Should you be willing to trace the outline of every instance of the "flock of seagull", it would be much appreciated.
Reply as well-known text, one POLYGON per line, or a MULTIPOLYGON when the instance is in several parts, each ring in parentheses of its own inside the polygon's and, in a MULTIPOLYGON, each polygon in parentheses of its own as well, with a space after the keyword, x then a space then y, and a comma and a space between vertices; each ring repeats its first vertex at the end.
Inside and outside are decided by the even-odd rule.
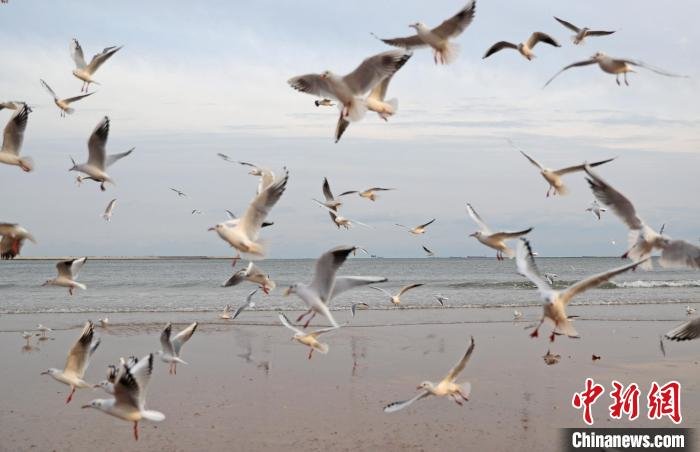
MULTIPOLYGON (((575 173, 584 173, 595 199, 588 209, 599 221, 603 212, 610 210, 629 228, 630 246, 622 257, 632 262, 582 280, 560 291, 552 288, 556 274, 539 273, 530 243, 525 237, 533 228, 493 232, 471 204, 466 203, 466 211, 479 228, 471 236, 485 246, 495 250, 497 259, 515 258, 517 271, 533 283, 543 301, 542 317, 529 335, 536 338, 542 324, 547 320, 554 326, 548 339, 553 342, 558 334, 578 339, 578 333, 565 309, 574 297, 623 273, 637 268, 652 269, 651 254, 658 249, 662 266, 700 269, 700 248, 686 241, 672 238, 649 227, 638 215, 631 201, 594 172, 593 168, 612 162, 613 158, 591 163, 585 162, 557 170, 547 168, 521 149, 523 156, 536 167, 547 183, 546 197, 568 194, 562 177, 575 173), (515 251, 507 245, 510 240, 518 240, 515 251)), ((475 15, 475 1, 470 1, 462 10, 433 29, 419 22, 409 25, 417 32, 412 36, 381 40, 386 44, 403 49, 384 52, 367 58, 351 73, 341 76, 328 71, 294 77, 288 81, 294 89, 323 98, 315 101, 316 106, 338 106, 340 111, 335 136, 337 143, 351 122, 360 121, 368 109, 386 120, 396 113, 399 104, 395 99, 385 100, 390 80, 411 58, 413 48, 431 47, 436 64, 448 64, 458 57, 457 47, 453 40, 471 24, 475 15)), ((175 375, 179 364, 187 364, 180 356, 183 346, 197 330, 197 321, 172 337, 172 324, 167 324, 160 337, 161 350, 141 358, 121 358, 118 364, 108 366, 107 379, 93 386, 83 379, 90 360, 100 344, 93 323, 88 321, 69 353, 63 369, 50 368, 43 373, 71 388, 66 403, 70 402, 77 389, 98 387, 114 397, 94 400, 82 408, 93 408, 133 423, 133 435, 138 440, 138 424, 141 420, 162 421, 166 417, 162 413, 146 408, 146 392, 156 356, 169 365, 169 373, 175 375)), ((221 240, 236 251, 233 264, 244 257, 250 261, 246 267, 235 272, 222 286, 229 287, 248 282, 257 286, 236 309, 228 304, 218 318, 225 320, 234 320, 245 310, 255 306, 253 299, 258 290, 268 295, 277 285, 258 263, 266 257, 267 243, 261 236, 263 228, 274 225, 266 219, 287 188, 290 172, 286 167, 280 173, 219 154, 224 161, 250 167, 250 174, 259 178, 255 195, 241 217, 227 210, 229 218, 211 227, 221 240)), ((285 295, 295 294, 307 308, 293 324, 282 311, 277 315, 281 324, 293 332, 292 339, 309 348, 309 360, 315 351, 324 354, 330 351, 329 345, 320 341, 321 336, 343 327, 333 316, 331 301, 345 291, 366 286, 381 293, 395 306, 401 306, 401 296, 425 284, 412 282, 394 293, 376 285, 388 281, 382 276, 337 276, 338 272, 351 254, 368 251, 355 246, 337 246, 323 253, 316 261, 313 275, 309 283, 298 282, 286 288, 285 295), (319 313, 331 326, 307 331, 309 324, 319 313)), ((105 170, 135 150, 107 155, 106 148, 110 127, 110 119, 104 116, 88 138, 88 161, 79 165, 71 156, 71 171, 78 171, 77 183, 89 180, 99 183, 101 191, 115 181, 105 170)), ((414 398, 386 405, 384 412, 395 412, 429 396, 448 397, 461 406, 470 395, 470 383, 455 383, 474 351, 475 343, 472 337, 463 356, 439 383, 422 382, 414 398)), ((74 112, 72 104, 93 94, 88 91, 96 71, 123 47, 107 47, 86 64, 80 44, 74 39, 69 47, 76 67, 72 74, 83 82, 80 95, 61 99, 43 79, 39 82, 49 92, 63 117, 74 112)), ((15 110, 4 130, 0 163, 17 166, 28 173, 34 169, 33 159, 19 155, 31 107, 23 101, 0 102, 0 109, 15 110)), ((345 191, 335 197, 325 177, 321 189, 323 200, 312 199, 325 210, 336 227, 348 229, 354 225, 368 226, 362 222, 342 216, 343 197, 355 194, 374 203, 380 194, 396 189, 381 187, 345 191)), ((625 76, 635 67, 642 67, 667 76, 677 76, 635 60, 613 58, 599 52, 589 59, 565 66, 547 84, 566 69, 597 63, 604 72, 625 76)), ((17 223, 0 223, 0 254, 4 260, 18 256, 25 241, 37 242, 27 229, 17 223)), ((87 287, 76 280, 87 259, 83 257, 59 262, 56 266, 58 275, 43 284, 67 288, 70 294, 87 287)), ((497 42, 487 50, 483 58, 487 58, 504 49, 514 49, 529 61, 534 58, 533 50, 538 43, 561 47, 552 36, 537 30, 523 43, 497 42)), ((700 333, 700 318, 695 318, 666 333, 665 337, 672 340, 696 339, 700 333)), ((576 26, 555 16, 555 20, 576 34, 571 38, 576 46, 589 37, 612 35, 615 31, 599 31, 576 26)), ((436 218, 415 226, 395 225, 415 236, 423 236, 436 218)), ((112 198, 103 214, 104 221, 110 221, 117 201, 112 198)), ((350 309, 354 318, 358 309, 370 307, 365 303, 354 303, 350 309)), ((51 329, 40 325, 36 328, 44 338, 51 329)), ((178 197, 187 197, 186 192, 170 187, 178 197)), ((448 299, 438 294, 434 297, 442 306, 448 299)), ((426 245, 421 246, 427 256, 435 255, 426 245)), ((544 361, 559 359, 548 351, 544 361)), ((29 343, 33 333, 25 332, 22 337, 29 343)), ((514 319, 522 318, 522 313, 515 310, 514 319)), ((109 322, 106 318, 99 321, 104 328, 109 322)))

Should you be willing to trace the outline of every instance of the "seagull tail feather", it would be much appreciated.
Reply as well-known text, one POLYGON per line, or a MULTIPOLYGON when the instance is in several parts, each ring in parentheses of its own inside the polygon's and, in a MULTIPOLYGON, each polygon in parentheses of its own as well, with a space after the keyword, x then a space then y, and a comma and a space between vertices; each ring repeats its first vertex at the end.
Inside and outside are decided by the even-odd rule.
POLYGON ((164 420, 166 416, 162 413, 158 411, 152 410, 144 410, 141 412, 141 416, 145 419, 152 421, 159 422, 164 420))
POLYGON ((367 111, 366 103, 364 99, 360 97, 354 97, 352 101, 348 107, 348 115, 347 119, 353 122, 361 120, 365 115, 367 111))

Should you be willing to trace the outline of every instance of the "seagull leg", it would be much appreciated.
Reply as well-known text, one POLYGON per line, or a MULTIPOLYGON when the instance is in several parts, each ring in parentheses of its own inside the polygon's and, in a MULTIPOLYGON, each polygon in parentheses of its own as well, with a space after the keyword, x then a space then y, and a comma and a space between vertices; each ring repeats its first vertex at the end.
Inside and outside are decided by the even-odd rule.
POLYGON ((312 311, 310 310, 309 310, 304 313, 303 313, 295 320, 298 322, 299 322, 305 317, 308 315, 310 315, 312 311))
POLYGON ((620 86, 619 75, 620 74, 616 74, 616 82, 618 86, 620 86))
POLYGON ((434 56, 433 54, 434 58, 434 62, 437 66, 438 62, 437 58, 438 54, 436 50, 434 50, 434 56))
POLYGON ((137 442, 138 440, 138 421, 134 421, 133 431, 134 435, 134 438, 137 442))
POLYGON ((70 295, 72 296, 74 295, 73 291, 73 287, 70 287, 68 290, 70 295))
POLYGON ((459 406, 463 406, 463 405, 462 401, 459 400, 455 394, 450 394, 450 396, 459 406))
POLYGON ((241 258, 240 253, 237 254, 237 255, 233 257, 232 263, 232 267, 235 267, 237 263, 241 258))
POLYGON ((176 375, 177 373, 177 362, 173 362, 173 374, 176 375))
POLYGON ((625 72, 624 75, 624 81, 625 85, 629 86, 629 84, 627 78, 627 72, 625 72))
POLYGON ((534 330, 530 335, 530 337, 534 338, 538 337, 538 331, 542 324, 544 320, 544 318, 542 318, 537 326, 534 330))
POLYGON ((268 287, 264 285, 261 285, 260 287, 265 294, 268 295, 269 295, 270 291, 268 287))
POLYGON ((460 390, 462 389, 458 389, 458 393, 461 398, 465 401, 467 401, 469 400, 467 396, 460 390))
POLYGON ((316 313, 317 312, 313 312, 310 318, 308 318, 308 319, 304 325, 304 328, 307 328, 311 320, 315 317, 316 313))
POLYGON ((555 334, 554 330, 553 330, 549 337, 550 342, 554 342, 555 338, 555 334))
POLYGON ((312 348, 311 347, 308 355, 308 358, 306 359, 310 360, 312 357, 314 349, 312 348))
POLYGON ((105 183, 103 181, 100 185, 100 190, 104 192, 105 191, 106 191, 105 183))
POLYGON ((76 389, 75 386, 71 386, 71 391, 68 397, 67 398, 65 403, 68 404, 70 402, 71 402, 73 395, 76 389))

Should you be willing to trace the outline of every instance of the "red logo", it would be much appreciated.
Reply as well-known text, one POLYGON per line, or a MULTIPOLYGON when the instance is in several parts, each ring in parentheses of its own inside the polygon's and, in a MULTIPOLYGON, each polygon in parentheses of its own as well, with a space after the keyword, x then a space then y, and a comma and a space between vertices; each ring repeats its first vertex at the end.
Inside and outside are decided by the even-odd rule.
POLYGON ((591 411, 591 407, 604 391, 604 386, 594 383, 593 379, 587 377, 585 384, 586 388, 583 392, 573 394, 572 406, 577 409, 584 409, 583 418, 587 425, 593 425, 593 419, 591 411))
POLYGON ((649 410, 648 415, 649 419, 660 419, 664 416, 668 416, 675 424, 679 424, 682 419, 680 403, 680 390, 681 386, 679 382, 673 381, 667 383, 661 387, 654 381, 649 392, 647 397, 649 410))

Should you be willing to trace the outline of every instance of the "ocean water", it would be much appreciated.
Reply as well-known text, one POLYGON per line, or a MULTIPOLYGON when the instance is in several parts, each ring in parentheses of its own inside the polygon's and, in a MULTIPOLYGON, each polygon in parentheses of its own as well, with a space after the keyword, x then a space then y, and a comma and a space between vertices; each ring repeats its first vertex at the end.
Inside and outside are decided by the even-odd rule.
MULTIPOLYGON (((236 270, 243 268, 247 263, 242 261, 233 269, 230 260, 217 259, 98 260, 93 258, 84 266, 78 280, 89 288, 70 297, 65 288, 40 286, 44 281, 55 276, 55 261, 43 260, 0 261, 0 314, 71 313, 208 312, 220 311, 225 304, 239 305, 255 286, 247 282, 232 288, 224 288, 220 285, 236 270)), ((435 293, 449 298, 448 307, 473 309, 539 306, 540 300, 534 286, 517 273, 514 260, 498 261, 493 258, 475 258, 373 259, 350 258, 340 270, 339 275, 366 275, 387 277, 389 281, 380 285, 393 292, 406 284, 418 282, 426 285, 407 293, 401 298, 407 308, 436 308, 435 293)), ((674 305, 676 312, 683 308, 678 306, 700 302, 700 271, 662 269, 655 262, 655 270, 629 272, 601 287, 578 296, 572 305, 596 306, 617 305, 633 306, 644 305, 655 306, 674 305)), ((309 282, 313 271, 314 259, 268 260, 257 263, 278 285, 268 297, 259 292, 256 296, 257 310, 302 309, 304 304, 293 295, 288 297, 282 295, 285 287, 295 282, 309 282)), ((541 271, 559 274, 554 288, 562 288, 585 277, 622 265, 624 261, 618 258, 540 258, 536 260, 541 271)), ((394 309, 382 293, 368 288, 361 288, 343 294, 332 302, 332 309, 348 309, 353 302, 367 302, 372 309, 394 309)))

